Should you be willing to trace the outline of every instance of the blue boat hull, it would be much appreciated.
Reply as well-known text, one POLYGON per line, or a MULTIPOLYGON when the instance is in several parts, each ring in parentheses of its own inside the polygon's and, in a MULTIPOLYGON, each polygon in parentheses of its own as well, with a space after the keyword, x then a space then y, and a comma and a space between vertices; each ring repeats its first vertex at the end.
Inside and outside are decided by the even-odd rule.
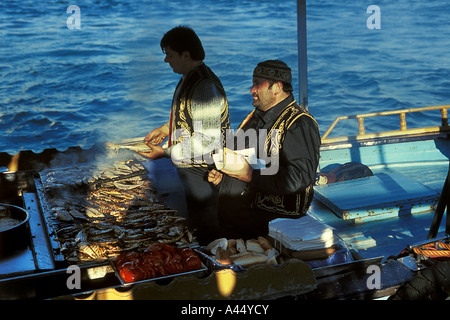
MULTIPOLYGON (((316 196, 310 209, 310 214, 334 228, 339 237, 363 258, 386 257, 397 254, 409 245, 426 240, 448 170, 449 140, 447 134, 438 134, 416 137, 375 140, 365 142, 332 144, 324 145, 321 154, 320 168, 324 168, 336 163, 341 164, 352 161, 359 162, 370 167, 375 176, 316 187, 316 196)), ((445 227, 441 226, 438 235, 443 235, 445 227)))

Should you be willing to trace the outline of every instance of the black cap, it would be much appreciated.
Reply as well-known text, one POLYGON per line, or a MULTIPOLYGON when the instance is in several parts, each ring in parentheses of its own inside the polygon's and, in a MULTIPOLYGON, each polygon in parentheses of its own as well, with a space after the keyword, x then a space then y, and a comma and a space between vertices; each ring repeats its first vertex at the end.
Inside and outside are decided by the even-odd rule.
POLYGON ((278 82, 278 81, 291 84, 292 78, 291 69, 287 65, 287 64, 279 60, 269 60, 258 63, 254 70, 253 77, 258 77, 278 82))

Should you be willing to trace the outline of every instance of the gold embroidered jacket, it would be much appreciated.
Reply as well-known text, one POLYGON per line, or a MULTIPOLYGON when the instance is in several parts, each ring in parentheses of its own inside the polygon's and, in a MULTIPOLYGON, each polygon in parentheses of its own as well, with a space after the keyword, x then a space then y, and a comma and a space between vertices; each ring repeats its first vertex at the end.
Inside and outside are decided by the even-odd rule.
POLYGON ((202 63, 188 74, 185 79, 181 79, 174 96, 171 113, 171 119, 169 123, 170 132, 169 147, 165 150, 166 154, 170 156, 176 165, 181 166, 200 166, 204 167, 213 162, 210 156, 211 151, 216 150, 225 146, 226 136, 227 131, 230 127, 228 104, 225 91, 218 77, 213 73, 209 67, 202 63))
POLYGON ((252 200, 252 207, 285 215, 304 215, 312 200, 314 192, 313 187, 319 159, 320 137, 318 125, 311 115, 297 104, 292 95, 277 105, 265 112, 255 109, 244 121, 237 132, 252 129, 258 130, 258 145, 254 146, 258 151, 258 157, 270 162, 266 169, 254 170, 252 180, 246 191, 252 200))

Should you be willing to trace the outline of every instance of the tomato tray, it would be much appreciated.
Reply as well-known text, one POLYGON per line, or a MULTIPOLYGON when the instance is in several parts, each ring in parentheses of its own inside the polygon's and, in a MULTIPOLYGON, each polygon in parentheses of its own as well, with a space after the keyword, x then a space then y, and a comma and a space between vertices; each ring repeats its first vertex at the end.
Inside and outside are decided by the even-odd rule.
POLYGON ((116 276, 119 280, 122 286, 130 286, 136 284, 149 282, 154 281, 158 281, 163 283, 168 280, 178 277, 195 275, 196 276, 201 276, 205 274, 208 270, 208 269, 202 261, 200 268, 193 270, 180 272, 178 273, 173 273, 165 275, 159 275, 142 279, 135 281, 125 281, 118 269, 116 263, 117 257, 109 259, 110 264, 116 276))

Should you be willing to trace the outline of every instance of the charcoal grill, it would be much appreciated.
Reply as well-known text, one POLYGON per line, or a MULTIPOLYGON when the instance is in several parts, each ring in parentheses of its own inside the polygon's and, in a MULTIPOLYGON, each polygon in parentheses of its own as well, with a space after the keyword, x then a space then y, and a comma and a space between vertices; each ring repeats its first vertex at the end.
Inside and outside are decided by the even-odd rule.
MULTIPOLYGON (((29 213, 29 231, 30 235, 26 247, 7 258, 0 257, 0 299, 42 299, 56 297, 69 294, 73 295, 100 289, 119 287, 123 285, 111 265, 110 259, 94 259, 90 261, 68 261, 63 251, 55 230, 70 225, 70 222, 56 221, 48 201, 52 191, 47 188, 42 178, 42 164, 38 164, 39 170, 30 170, 0 173, 0 185, 2 192, 0 196, 5 197, 7 201, 24 208, 29 213), (67 268, 75 263, 80 269, 81 275, 81 288, 68 289, 67 282, 70 275, 67 268)), ((92 183, 83 183, 78 185, 79 191, 88 189, 93 190, 98 190, 101 186, 98 181, 92 183)), ((149 181, 151 176, 146 168, 125 177, 142 176, 149 181)), ((121 178, 110 178, 107 182, 121 181, 121 178)), ((75 219, 74 223, 87 223, 81 219, 75 219)), ((69 164, 76 166, 81 164, 69 164)), ((164 199, 158 198, 164 203, 164 199)), ((133 153, 127 151, 128 155, 133 153)))

